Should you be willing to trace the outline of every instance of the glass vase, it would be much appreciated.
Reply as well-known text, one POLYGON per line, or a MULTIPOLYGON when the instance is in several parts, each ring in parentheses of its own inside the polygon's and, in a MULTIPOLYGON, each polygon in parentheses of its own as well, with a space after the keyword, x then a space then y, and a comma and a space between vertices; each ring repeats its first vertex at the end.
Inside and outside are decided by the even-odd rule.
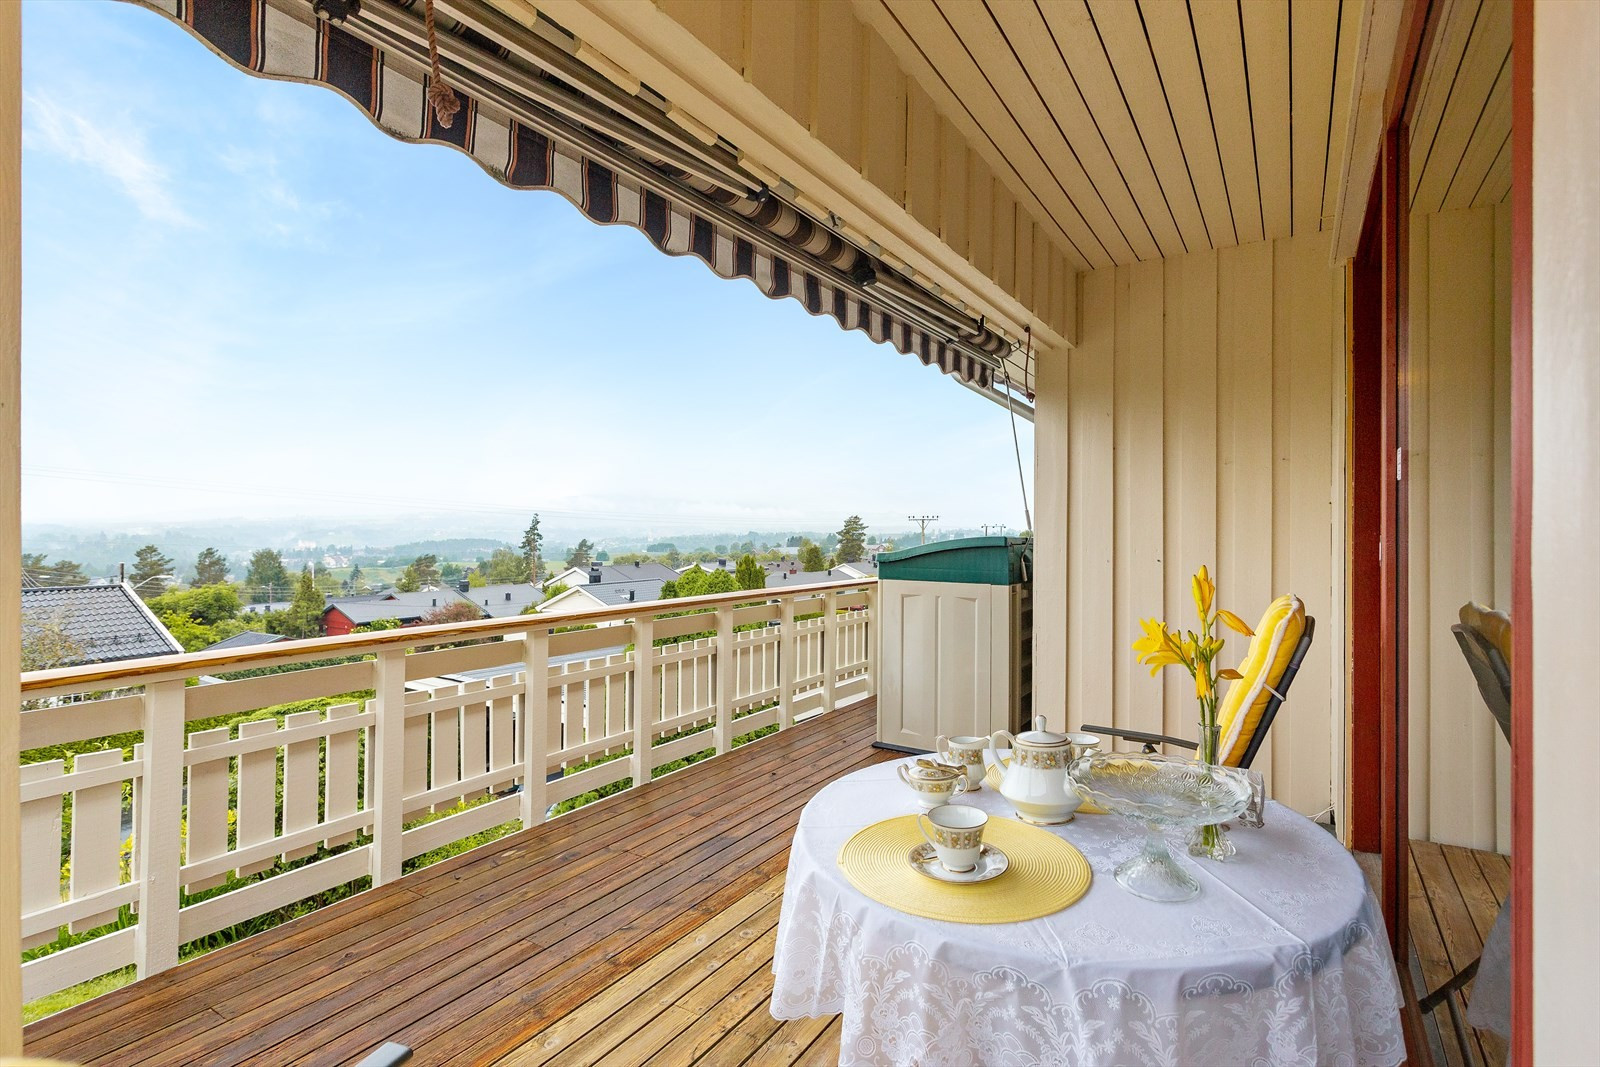
MULTIPOLYGON (((1221 823, 1192 828, 1188 843, 1188 853, 1192 856, 1222 862, 1232 857, 1237 850, 1228 836, 1227 827, 1221 823)), ((1218 765, 1219 725, 1201 722, 1199 735, 1198 762, 1209 765, 1218 765)))

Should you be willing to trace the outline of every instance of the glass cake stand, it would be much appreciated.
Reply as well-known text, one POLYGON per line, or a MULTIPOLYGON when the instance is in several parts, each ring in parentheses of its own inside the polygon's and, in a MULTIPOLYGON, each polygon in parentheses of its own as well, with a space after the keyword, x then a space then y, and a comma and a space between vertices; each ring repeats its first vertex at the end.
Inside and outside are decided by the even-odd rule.
POLYGON ((1251 793, 1248 779, 1235 769, 1158 755, 1102 754, 1074 761, 1069 772, 1080 794, 1107 811, 1144 824, 1146 836, 1143 852, 1114 869, 1115 880, 1131 893, 1154 901, 1181 902, 1196 897, 1201 885, 1175 861, 1167 846, 1165 830, 1186 829, 1225 822, 1238 817, 1247 808, 1251 793))

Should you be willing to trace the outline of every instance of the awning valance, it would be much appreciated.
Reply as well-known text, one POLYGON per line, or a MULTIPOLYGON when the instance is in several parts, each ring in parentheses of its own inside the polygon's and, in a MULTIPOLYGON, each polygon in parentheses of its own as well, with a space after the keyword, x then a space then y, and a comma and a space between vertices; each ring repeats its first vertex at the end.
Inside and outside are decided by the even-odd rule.
POLYGON ((1014 377, 1017 393, 1027 389, 1026 376, 1006 367, 1012 343, 798 209, 739 169, 734 154, 724 149, 698 155, 681 151, 655 132, 498 44, 470 26, 446 17, 443 2, 437 19, 446 79, 463 105, 448 128, 438 124, 426 100, 430 77, 422 35, 421 2, 315 0, 130 0, 177 21, 233 65, 261 77, 326 85, 360 106, 380 129, 402 140, 450 145, 468 154, 493 177, 511 187, 557 191, 597 223, 634 225, 667 254, 696 256, 724 279, 747 278, 770 298, 794 297, 813 315, 831 315, 843 328, 859 330, 999 400, 1014 377), (345 16, 340 23, 318 19, 315 8, 345 16))

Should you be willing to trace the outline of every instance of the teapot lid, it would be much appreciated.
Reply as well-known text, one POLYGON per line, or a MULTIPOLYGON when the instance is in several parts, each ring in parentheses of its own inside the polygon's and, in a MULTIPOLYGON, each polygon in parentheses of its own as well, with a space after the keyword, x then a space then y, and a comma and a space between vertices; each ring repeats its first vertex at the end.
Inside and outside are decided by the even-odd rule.
POLYGON ((1029 730, 1016 735, 1017 742, 1035 747, 1051 747, 1069 744, 1070 735, 1042 730, 1029 730))

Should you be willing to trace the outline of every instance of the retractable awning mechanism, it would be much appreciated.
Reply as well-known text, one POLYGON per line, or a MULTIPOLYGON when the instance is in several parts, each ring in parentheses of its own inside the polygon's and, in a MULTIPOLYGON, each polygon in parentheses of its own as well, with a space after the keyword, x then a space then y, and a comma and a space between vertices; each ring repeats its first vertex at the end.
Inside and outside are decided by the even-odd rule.
POLYGON ((431 53, 424 0, 130 0, 177 21, 230 63, 255 76, 325 85, 353 101, 380 129, 402 140, 450 145, 472 156, 492 177, 513 188, 555 190, 598 223, 634 225, 666 254, 697 256, 722 278, 746 278, 771 298, 796 298, 812 315, 826 315, 943 371, 976 391, 1031 418, 1026 402, 1032 383, 1027 360, 1011 360, 1016 344, 790 202, 794 190, 770 187, 742 165, 734 148, 677 124, 647 86, 630 94, 584 62, 576 42, 541 17, 534 29, 521 25, 478 0, 434 0, 437 59, 431 53), (435 68, 454 93, 458 109, 445 126, 429 101, 436 94, 435 68))

